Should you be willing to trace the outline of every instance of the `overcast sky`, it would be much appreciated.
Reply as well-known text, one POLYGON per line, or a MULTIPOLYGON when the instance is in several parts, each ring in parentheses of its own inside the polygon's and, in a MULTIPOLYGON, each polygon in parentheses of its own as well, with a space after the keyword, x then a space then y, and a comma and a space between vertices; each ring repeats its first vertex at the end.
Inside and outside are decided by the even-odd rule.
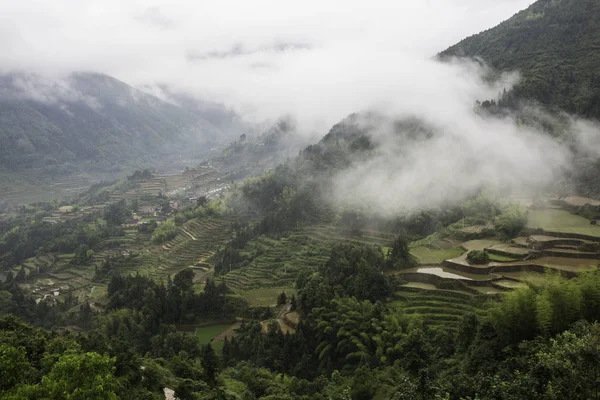
POLYGON ((65 73, 72 71, 95 71, 109 74, 135 86, 164 83, 185 89, 205 98, 223 102, 249 117, 270 119, 287 112, 320 127, 334 122, 348 113, 387 100, 383 92, 399 88, 387 84, 394 79, 417 83, 425 79, 417 68, 420 62, 467 36, 491 27, 529 5, 530 0, 443 0, 347 1, 309 0, 300 1, 264 0, 245 1, 222 0, 209 2, 196 0, 144 1, 104 0, 0 0, 0 68, 6 71, 16 69, 48 74, 65 73))
MULTIPOLYGON (((492 99, 519 79, 517 70, 491 85, 483 79, 479 64, 460 61, 439 64, 432 56, 466 37, 492 27, 528 6, 532 0, 363 0, 245 1, 219 0, 214 2, 174 0, 162 2, 117 0, 45 0, 0 0, 0 69, 30 71, 50 77, 77 71, 104 72, 146 91, 161 83, 228 106, 250 121, 266 121, 290 114, 297 122, 298 132, 313 143, 325 134, 331 126, 352 113, 371 109, 394 119, 413 115, 435 128, 437 136, 427 142, 407 144, 384 128, 372 132, 375 141, 381 142, 377 155, 342 172, 332 183, 334 199, 350 206, 365 205, 385 213, 454 201, 459 202, 486 184, 519 192, 555 182, 569 163, 569 150, 538 130, 517 124, 511 119, 483 118, 474 111, 475 100, 492 99)), ((591 131, 587 125, 580 123, 580 131, 591 131)))

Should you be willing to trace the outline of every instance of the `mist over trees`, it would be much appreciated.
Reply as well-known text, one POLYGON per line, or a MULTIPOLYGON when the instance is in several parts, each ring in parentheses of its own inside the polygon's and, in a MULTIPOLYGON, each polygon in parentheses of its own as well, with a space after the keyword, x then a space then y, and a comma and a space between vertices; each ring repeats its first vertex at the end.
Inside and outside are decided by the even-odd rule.
MULTIPOLYGON (((580 118, 600 118, 600 73, 596 49, 600 42, 600 5, 594 0, 540 0, 497 27, 468 38, 440 54, 440 60, 403 62, 376 39, 402 21, 395 13, 382 13, 375 2, 361 11, 382 26, 352 34, 362 19, 352 19, 357 4, 336 5, 325 21, 350 39, 351 58, 327 37, 320 44, 279 42, 221 48, 204 51, 189 47, 176 58, 169 52, 160 55, 177 74, 182 59, 210 88, 218 84, 208 68, 223 69, 238 86, 229 96, 234 103, 254 95, 278 112, 293 103, 307 117, 283 117, 259 135, 244 130, 236 112, 161 84, 138 90, 104 74, 80 73, 51 84, 34 75, 0 75, 0 178, 18 193, 21 173, 60 178, 74 173, 135 168, 135 173, 115 183, 100 182, 78 197, 13 207, 0 198, 0 399, 163 399, 168 388, 181 400, 441 400, 600 399, 600 206, 597 200, 564 195, 600 195, 600 141, 595 123, 580 118), (361 107, 331 127, 325 136, 298 151, 308 120, 325 112, 324 122, 357 104, 361 107), (207 145, 212 158, 169 177, 146 166, 170 153, 169 167, 194 156, 196 144, 207 145), (240 64, 253 77, 246 87, 235 73, 240 64)), ((115 32, 124 14, 153 39, 155 30, 165 36, 151 47, 162 48, 182 27, 161 7, 151 7, 139 15, 122 11, 113 15, 115 32)), ((267 23, 277 8, 240 5, 229 12, 263 13, 270 38, 280 28, 267 23)), ((430 27, 443 9, 439 2, 426 9, 430 27)), ((291 31, 304 20, 280 18, 291 31)), ((189 35, 200 48, 211 35, 189 35)), ((251 34, 244 17, 235 27, 251 34)), ((154 64, 135 73, 151 77, 154 64)))

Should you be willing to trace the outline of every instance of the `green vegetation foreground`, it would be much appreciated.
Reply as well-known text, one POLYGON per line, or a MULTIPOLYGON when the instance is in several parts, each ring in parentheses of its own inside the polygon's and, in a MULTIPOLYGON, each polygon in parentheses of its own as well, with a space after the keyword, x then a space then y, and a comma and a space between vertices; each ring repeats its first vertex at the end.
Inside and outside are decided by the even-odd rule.
MULTIPOLYGON (((346 243, 333 249, 328 261, 318 268, 305 270, 297 279, 298 296, 283 306, 296 309, 302 317, 295 331, 284 334, 277 323, 269 323, 266 333, 259 322, 269 315, 269 309, 242 310, 224 288, 208 282, 202 294, 195 294, 192 274, 183 270, 165 285, 144 277, 113 278, 109 286, 110 310, 102 315, 91 315, 85 333, 52 332, 24 324, 12 315, 0 318, 1 397, 8 399, 160 399, 163 387, 173 387, 179 399, 559 399, 596 399, 600 383, 596 374, 600 357, 600 327, 595 323, 600 315, 600 273, 594 272, 569 280, 549 275, 543 282, 507 293, 501 302, 488 303, 484 313, 464 315, 456 331, 427 323, 385 302, 393 296, 394 278, 380 273, 390 266, 378 247, 346 243), (241 313, 247 316, 234 336, 226 339, 220 356, 209 344, 201 346, 194 335, 177 332, 173 325, 198 315, 227 316, 241 313)), ((280 295, 280 303, 289 300, 280 295)), ((5 283, 2 290, 12 290, 5 283)))

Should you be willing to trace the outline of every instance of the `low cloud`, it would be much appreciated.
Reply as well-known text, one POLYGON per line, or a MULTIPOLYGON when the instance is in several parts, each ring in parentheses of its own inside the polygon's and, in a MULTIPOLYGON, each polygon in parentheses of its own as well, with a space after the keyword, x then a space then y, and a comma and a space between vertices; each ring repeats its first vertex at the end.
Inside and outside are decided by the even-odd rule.
POLYGON ((12 74, 4 76, 1 83, 2 91, 0 98, 7 96, 13 99, 30 100, 47 104, 58 104, 63 111, 68 112, 68 103, 82 103, 98 112, 102 109, 102 105, 96 97, 83 93, 74 87, 68 78, 55 79, 50 79, 33 74, 12 74))
POLYGON ((317 137, 346 115, 404 96, 418 96, 419 85, 429 81, 435 82, 442 92, 451 83, 430 68, 421 69, 423 61, 464 37, 495 25, 529 4, 531 0, 429 0, 408 2, 383 0, 346 2, 313 0, 295 3, 267 0, 248 2, 233 0, 199 3, 191 0, 153 1, 86 0, 22 1, 0 0, 0 71, 25 71, 47 76, 64 77, 73 72, 90 71, 108 74, 135 86, 166 85, 176 92, 184 91, 206 100, 226 104, 250 121, 276 120, 282 115, 294 115, 302 131, 317 137))
POLYGON ((450 120, 441 117, 421 122, 433 132, 431 137, 425 139, 423 134, 407 138, 407 134, 411 129, 388 120, 370 131, 373 142, 378 146, 375 152, 368 160, 355 163, 352 167, 341 172, 332 179, 332 199, 341 207, 349 207, 384 215, 392 215, 408 211, 451 205, 458 205, 485 187, 507 195, 532 195, 548 188, 568 170, 572 155, 568 147, 555 140, 546 133, 518 125, 510 118, 498 118, 477 114, 471 109, 464 109, 450 120))
POLYGON ((532 0, 490 0, 358 1, 310 1, 292 3, 264 0, 249 2, 227 0, 208 4, 182 0, 148 2, 108 0, 101 2, 89 0, 46 2, 0 0, 3 12, 0 16, 0 71, 28 71, 58 78, 80 70, 106 73, 155 94, 182 92, 227 106, 254 124, 289 114, 297 122, 296 130, 306 140, 317 141, 336 123, 351 113, 372 110, 387 117, 372 133, 374 141, 380 144, 374 158, 355 165, 335 178, 335 200, 345 205, 395 211, 460 200, 486 184, 516 192, 541 188, 555 181, 568 168, 573 149, 600 149, 596 126, 586 121, 571 121, 575 140, 569 145, 556 142, 541 129, 522 127, 512 117, 488 118, 474 111, 475 100, 495 99, 504 89, 509 89, 519 78, 517 73, 505 75, 491 86, 487 80, 485 66, 478 62, 438 62, 432 58, 436 53, 470 35, 493 26, 529 5, 532 0), (399 140, 392 122, 409 117, 421 120, 435 132, 431 140, 399 140))
POLYGON ((586 156, 596 158, 600 157, 600 124, 596 121, 585 120, 578 118, 571 118, 570 123, 571 131, 573 136, 573 140, 578 152, 586 156))

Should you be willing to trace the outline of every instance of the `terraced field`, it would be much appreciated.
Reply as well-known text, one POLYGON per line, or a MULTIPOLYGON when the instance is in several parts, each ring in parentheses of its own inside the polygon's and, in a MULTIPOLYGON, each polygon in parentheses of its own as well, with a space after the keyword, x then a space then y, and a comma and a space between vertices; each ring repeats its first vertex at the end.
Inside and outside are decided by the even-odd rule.
POLYGON ((436 245, 435 235, 412 245, 410 250, 419 262, 419 267, 396 272, 405 282, 396 302, 404 306, 408 313, 420 315, 427 320, 452 326, 466 310, 472 310, 473 306, 481 303, 482 295, 495 295, 527 285, 539 283, 549 270, 571 277, 583 272, 597 269, 600 265, 600 227, 590 225, 589 220, 557 208, 550 208, 542 210, 530 210, 528 227, 542 233, 514 238, 509 242, 494 238, 465 241, 454 248, 449 245, 444 248, 436 245), (484 264, 470 264, 466 258, 468 251, 485 249, 491 261, 484 264), (473 298, 477 299, 475 303, 468 303, 473 298))
MULTIPOLYGON (((83 264, 71 264, 74 254, 43 255, 29 259, 23 265, 28 276, 40 269, 49 271, 27 281, 23 286, 31 290, 37 297, 52 296, 57 292, 61 295, 66 291, 72 291, 82 302, 90 300, 94 301, 93 291, 99 291, 93 280, 97 268, 101 267, 105 259, 111 256, 123 255, 129 258, 125 264, 115 266, 113 271, 124 275, 138 273, 160 280, 166 280, 168 275, 173 275, 182 269, 189 267, 195 268, 197 281, 204 280, 212 268, 210 257, 227 241, 230 223, 227 218, 204 218, 189 221, 180 227, 178 234, 173 240, 162 245, 153 245, 146 236, 140 234, 134 229, 125 230, 125 236, 106 239, 101 245, 103 250, 95 253, 90 262, 83 264)), ((16 274, 20 267, 16 267, 12 273, 16 274)))
POLYGON ((349 242, 360 243, 369 245, 386 246, 390 244, 395 238, 393 234, 384 232, 365 230, 361 231, 360 235, 353 235, 351 236, 344 233, 342 229, 329 225, 312 225, 302 229, 302 232, 311 238, 311 239, 333 243, 340 242, 349 242))
POLYGON ((239 290, 238 292, 242 297, 246 299, 251 306, 257 307, 276 306, 277 298, 280 293, 285 292, 287 297, 296 296, 297 292, 295 288, 287 287, 273 287, 271 288, 265 288, 253 290, 239 290))
POLYGON ((136 261, 126 270, 119 271, 123 273, 134 273, 138 271, 155 279, 166 279, 167 275, 173 275, 184 268, 191 267, 201 274, 212 268, 211 257, 227 240, 230 223, 228 219, 222 218, 202 218, 188 221, 180 227, 177 236, 172 240, 162 245, 151 247, 142 253, 136 261))
POLYGON ((487 309, 486 298, 484 297, 461 291, 440 290, 434 286, 426 284, 407 284, 395 293, 395 300, 389 305, 401 308, 406 314, 420 316, 429 325, 445 329, 457 330, 461 320, 465 315, 473 313, 484 315, 487 309))
POLYGON ((417 261, 421 264, 437 264, 442 262, 447 259, 457 257, 464 253, 463 249, 458 247, 454 247, 449 249, 433 249, 425 247, 417 247, 412 249, 411 250, 411 254, 416 257, 417 261))
POLYGON ((368 231, 363 231, 360 236, 347 236, 338 228, 326 225, 312 225, 292 233, 288 236, 277 240, 268 238, 263 236, 256 240, 248 243, 244 250, 243 254, 252 260, 247 266, 227 273, 223 278, 229 287, 238 290, 244 290, 274 287, 292 287, 299 271, 308 266, 319 266, 329 258, 331 247, 337 243, 352 242, 373 245, 386 246, 393 240, 393 236, 384 232, 368 231))
POLYGON ((565 210, 557 209, 541 209, 539 210, 529 210, 527 227, 533 229, 543 229, 543 231, 567 234, 574 234, 585 235, 593 237, 600 238, 600 226, 595 225, 591 225, 589 220, 580 216, 572 214, 565 210))
POLYGON ((233 289, 240 290, 258 289, 268 287, 292 287, 300 268, 307 266, 316 266, 321 264, 329 258, 330 246, 321 240, 316 240, 303 233, 299 232, 278 240, 262 237, 255 241, 250 242, 246 247, 244 253, 253 259, 250 264, 242 268, 227 273, 223 278, 227 285, 233 289))

